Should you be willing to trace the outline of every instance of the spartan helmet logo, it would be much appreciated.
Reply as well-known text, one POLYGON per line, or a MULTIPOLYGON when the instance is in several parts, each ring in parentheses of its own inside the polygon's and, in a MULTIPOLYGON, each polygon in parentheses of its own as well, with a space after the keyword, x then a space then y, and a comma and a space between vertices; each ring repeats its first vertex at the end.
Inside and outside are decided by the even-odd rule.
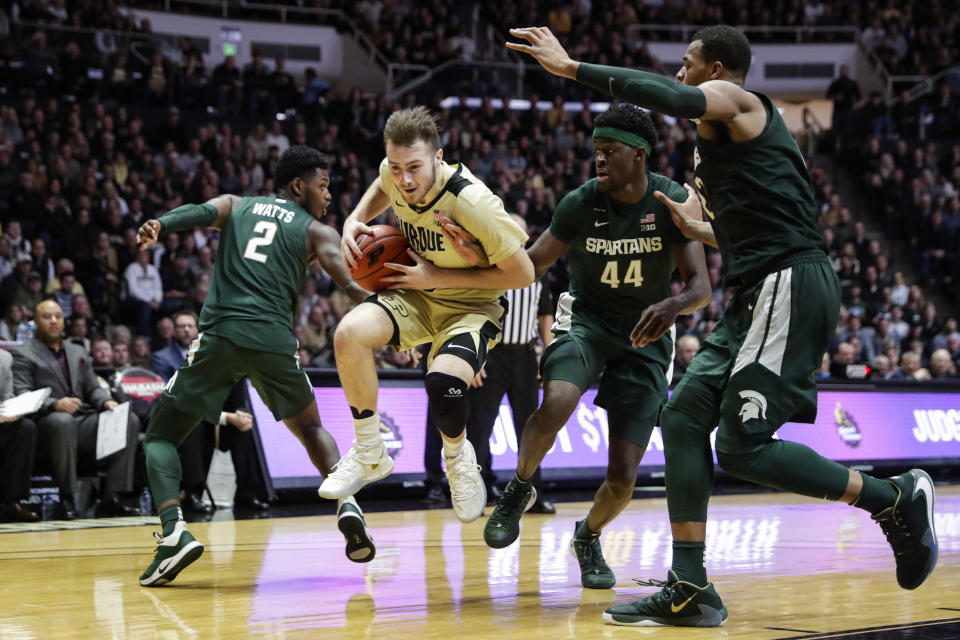
POLYGON ((752 419, 766 419, 766 415, 767 402, 765 397, 758 392, 751 390, 746 390, 737 394, 745 401, 741 408, 739 413, 742 424, 752 419))
POLYGON ((373 268, 377 263, 380 257, 384 253, 385 249, 382 245, 377 247, 376 247, 366 255, 368 263, 368 268, 373 268))

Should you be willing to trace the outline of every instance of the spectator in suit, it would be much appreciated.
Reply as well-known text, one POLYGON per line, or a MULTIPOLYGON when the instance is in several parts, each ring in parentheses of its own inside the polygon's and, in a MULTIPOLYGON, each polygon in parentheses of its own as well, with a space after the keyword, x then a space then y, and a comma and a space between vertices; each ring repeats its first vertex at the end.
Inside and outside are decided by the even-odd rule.
POLYGON ((97 517, 135 515, 136 511, 121 504, 117 497, 117 491, 132 491, 134 456, 141 424, 132 411, 127 422, 126 447, 98 462, 95 457, 99 412, 116 408, 117 403, 99 386, 88 355, 83 349, 62 339, 64 328, 63 311, 54 300, 46 300, 36 307, 36 337, 29 340, 14 353, 14 389, 17 394, 49 386, 52 392, 35 415, 41 442, 51 459, 54 481, 62 494, 58 516, 64 519, 77 518, 75 503, 78 463, 97 463, 106 467, 107 474, 101 489, 101 499, 94 512, 97 517))
MULTIPOLYGON (((38 521, 38 515, 20 505, 20 499, 28 497, 36 448, 37 432, 36 425, 27 418, 9 418, 0 416, 0 519, 24 522, 38 521)), ((12 358, 10 352, 0 349, 0 404, 13 397, 12 358)))
POLYGON ((178 369, 187 356, 190 343, 198 337, 197 316, 192 310, 180 310, 173 315, 174 333, 174 339, 171 344, 153 353, 150 363, 150 369, 161 376, 165 381, 169 380, 178 369))

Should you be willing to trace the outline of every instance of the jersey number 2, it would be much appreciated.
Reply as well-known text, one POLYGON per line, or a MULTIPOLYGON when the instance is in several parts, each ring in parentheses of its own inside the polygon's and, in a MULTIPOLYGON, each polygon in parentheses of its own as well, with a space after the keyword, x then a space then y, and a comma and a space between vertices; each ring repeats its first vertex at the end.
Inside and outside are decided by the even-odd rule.
POLYGON ((627 284, 631 284, 635 287, 642 286, 643 278, 641 274, 641 260, 632 260, 629 265, 623 280, 619 280, 618 265, 618 261, 611 261, 607 262, 601 275, 600 281, 607 284, 612 288, 618 288, 621 282, 627 284))
POLYGON ((253 230, 254 234, 262 234, 262 237, 255 237, 250 239, 247 244, 243 256, 244 258, 256 261, 262 263, 266 263, 268 256, 257 251, 258 248, 271 245, 277 230, 277 224, 273 222, 260 220, 255 226, 253 230))
POLYGON ((706 197, 704 191, 703 181, 700 177, 696 177, 695 182, 697 189, 697 194, 703 210, 711 220, 715 219, 714 213, 710 209, 708 206, 706 197))

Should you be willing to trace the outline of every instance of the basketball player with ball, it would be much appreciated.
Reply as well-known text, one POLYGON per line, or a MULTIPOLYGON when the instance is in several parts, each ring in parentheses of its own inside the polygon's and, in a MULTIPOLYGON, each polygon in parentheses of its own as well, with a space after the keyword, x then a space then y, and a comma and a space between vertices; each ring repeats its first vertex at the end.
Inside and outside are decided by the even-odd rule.
POLYGON ((344 223, 341 248, 347 268, 366 287, 379 291, 349 312, 337 326, 334 343, 338 374, 353 416, 355 443, 320 487, 319 495, 330 499, 348 497, 367 484, 388 476, 394 465, 382 441, 377 403, 378 382, 373 355, 374 350, 389 343, 402 350, 431 342, 425 381, 432 419, 442 433, 444 462, 455 515, 465 523, 481 516, 487 497, 473 448, 465 436, 468 385, 483 366, 488 350, 500 339, 504 289, 524 288, 533 282, 534 268, 524 249, 527 236, 507 214, 501 201, 463 165, 444 162, 436 120, 425 107, 417 107, 392 113, 384 127, 385 156, 378 175, 344 223), (365 224, 392 207, 397 216, 401 232, 409 244, 409 264, 382 261, 397 248, 381 231, 365 224), (471 233, 489 258, 489 268, 475 268, 464 257, 467 248, 444 233, 437 217, 444 215, 471 233), (372 273, 384 265, 393 270, 392 276, 372 273))

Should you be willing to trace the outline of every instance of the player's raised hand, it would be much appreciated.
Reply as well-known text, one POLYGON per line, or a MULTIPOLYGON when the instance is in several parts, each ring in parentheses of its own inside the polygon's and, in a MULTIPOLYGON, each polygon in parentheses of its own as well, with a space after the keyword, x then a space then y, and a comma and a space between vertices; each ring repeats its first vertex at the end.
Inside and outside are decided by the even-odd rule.
POLYGON ((341 252, 343 256, 344 263, 348 270, 354 269, 362 253, 357 244, 357 237, 361 234, 372 234, 371 229, 367 225, 352 217, 348 217, 344 224, 341 240, 341 252))
POLYGON ((396 263, 385 263, 384 266, 397 272, 397 274, 384 277, 381 282, 390 284, 389 289, 413 289, 422 290, 436 287, 434 277, 438 268, 430 262, 409 248, 408 253, 414 262, 413 266, 396 263))
POLYGON ((693 223, 697 223, 702 222, 702 211, 699 198, 695 189, 685 182, 684 187, 688 194, 687 199, 682 203, 674 201, 660 191, 655 191, 653 195, 669 209, 675 225, 687 237, 691 237, 691 230, 693 223))
POLYGON ((525 40, 530 44, 507 42, 506 46, 510 49, 526 53, 533 57, 549 72, 556 75, 572 79, 576 79, 579 62, 572 60, 558 40, 547 27, 528 27, 510 29, 510 35, 525 40))
POLYGON ((476 267, 490 267, 490 262, 482 246, 472 234, 449 218, 446 212, 438 211, 434 215, 448 244, 469 264, 476 267))
POLYGON ((140 250, 143 251, 152 246, 158 239, 161 228, 160 222, 154 219, 150 219, 143 223, 138 230, 137 235, 137 240, 140 250))

